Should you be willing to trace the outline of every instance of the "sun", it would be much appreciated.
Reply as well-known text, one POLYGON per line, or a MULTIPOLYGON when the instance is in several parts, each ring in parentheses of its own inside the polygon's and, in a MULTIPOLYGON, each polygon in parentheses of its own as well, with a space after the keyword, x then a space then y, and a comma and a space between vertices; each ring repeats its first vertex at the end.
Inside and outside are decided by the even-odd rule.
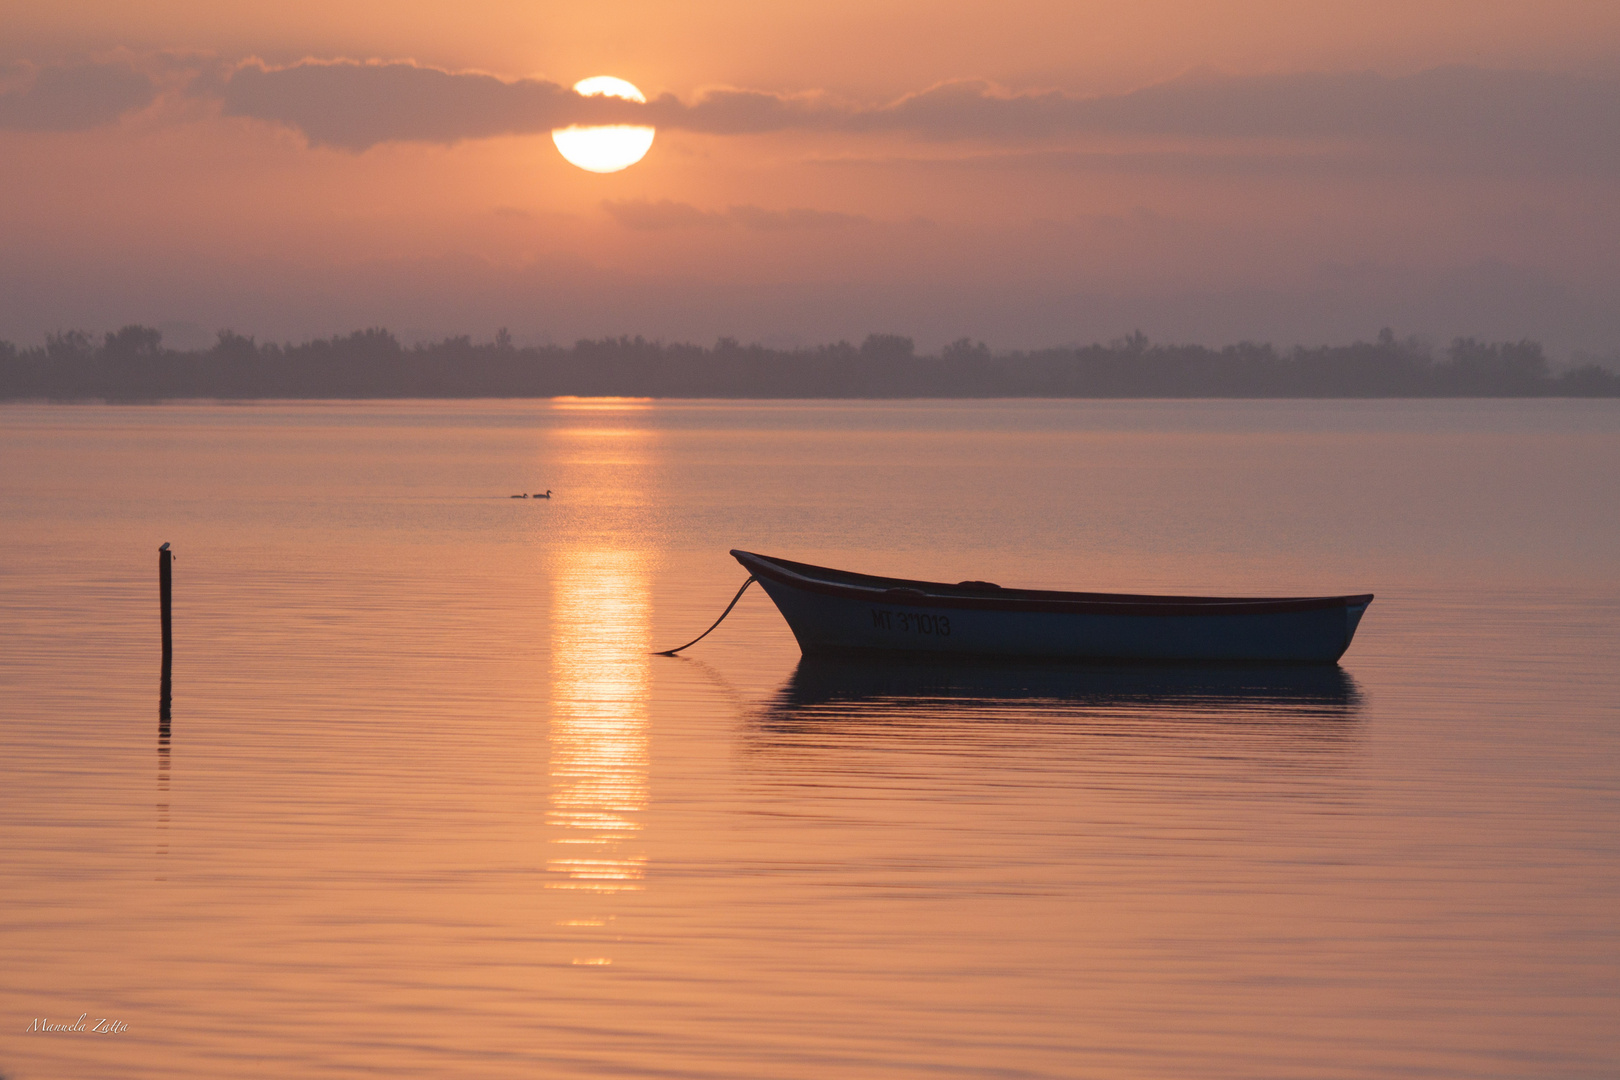
MULTIPOLYGON (((650 149, 656 132, 652 126, 622 125, 590 126, 571 125, 565 128, 554 129, 551 134, 556 147, 565 159, 579 168, 598 173, 610 173, 620 171, 640 161, 650 149)), ((609 76, 598 76, 582 80, 574 85, 574 91, 583 96, 604 95, 644 103, 646 99, 639 89, 627 81, 609 76)))

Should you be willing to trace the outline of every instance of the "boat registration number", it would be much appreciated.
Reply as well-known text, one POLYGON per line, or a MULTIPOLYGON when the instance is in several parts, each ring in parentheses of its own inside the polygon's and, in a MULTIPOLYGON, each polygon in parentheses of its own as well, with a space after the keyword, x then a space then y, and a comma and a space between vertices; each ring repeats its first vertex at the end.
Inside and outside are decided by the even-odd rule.
POLYGON ((951 636, 951 626, 949 617, 942 615, 906 613, 877 609, 870 609, 874 628, 892 632, 925 635, 951 636))

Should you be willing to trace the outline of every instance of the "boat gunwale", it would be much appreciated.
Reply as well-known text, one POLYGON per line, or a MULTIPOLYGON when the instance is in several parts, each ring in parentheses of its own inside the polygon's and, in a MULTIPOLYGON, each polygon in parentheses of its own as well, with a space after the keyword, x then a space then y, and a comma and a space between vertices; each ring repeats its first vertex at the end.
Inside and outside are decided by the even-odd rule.
POLYGON ((1374 598, 1373 594, 1288 598, 1246 598, 1087 593, 958 584, 876 576, 818 566, 732 549, 730 554, 756 576, 802 590, 850 600, 916 608, 937 608, 999 612, 1169 616, 1221 616, 1279 614, 1367 606, 1374 598), (903 590, 907 595, 890 595, 903 590))

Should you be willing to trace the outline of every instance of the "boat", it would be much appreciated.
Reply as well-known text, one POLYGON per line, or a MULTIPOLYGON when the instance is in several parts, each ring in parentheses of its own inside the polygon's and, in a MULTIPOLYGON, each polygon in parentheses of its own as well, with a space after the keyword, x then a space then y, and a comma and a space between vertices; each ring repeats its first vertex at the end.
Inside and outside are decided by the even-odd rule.
POLYGON ((963 581, 954 584, 875 576, 811 565, 734 549, 730 552, 777 605, 805 656, 874 653, 905 653, 968 658, 1099 661, 1336 663, 1347 649, 1373 594, 1285 598, 1242 598, 1094 593, 1007 588, 985 581, 963 581))

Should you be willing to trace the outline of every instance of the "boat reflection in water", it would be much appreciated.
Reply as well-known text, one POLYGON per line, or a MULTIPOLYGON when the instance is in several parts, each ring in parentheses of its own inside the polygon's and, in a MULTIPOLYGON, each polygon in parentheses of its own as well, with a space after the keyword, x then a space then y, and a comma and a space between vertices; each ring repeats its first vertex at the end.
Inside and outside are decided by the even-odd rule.
POLYGON ((1341 743, 1353 733, 1362 698, 1351 676, 1335 665, 949 663, 907 659, 807 656, 771 701, 753 713, 755 734, 793 741, 798 735, 877 735, 884 731, 960 737, 962 745, 997 742, 1028 747, 1031 736, 1041 730, 1152 738, 1243 733, 1263 736, 1273 750, 1278 738, 1300 737, 1319 746, 1341 743))
POLYGON ((1337 665, 1138 664, 942 663, 911 659, 805 656, 779 695, 776 707, 780 710, 922 698, 941 705, 971 706, 990 701, 1163 706, 1177 704, 1243 711, 1284 708, 1319 715, 1344 716, 1360 705, 1360 695, 1351 677, 1337 665))

